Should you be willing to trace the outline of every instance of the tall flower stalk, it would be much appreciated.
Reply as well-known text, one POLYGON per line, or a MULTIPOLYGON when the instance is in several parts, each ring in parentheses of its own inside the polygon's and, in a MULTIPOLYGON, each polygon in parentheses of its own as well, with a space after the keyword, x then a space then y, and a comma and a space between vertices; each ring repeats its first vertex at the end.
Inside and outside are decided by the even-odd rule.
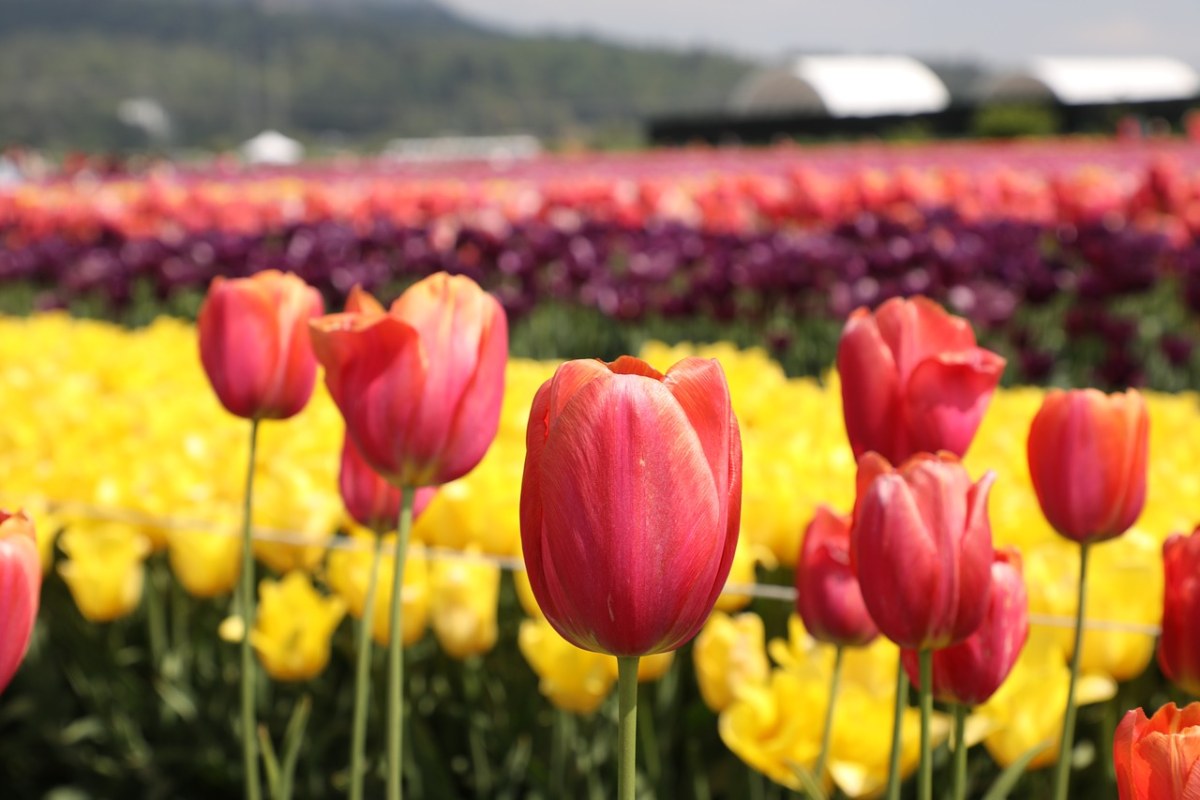
POLYGON ((252 501, 259 420, 252 419, 250 425, 249 450, 244 496, 242 542, 243 550, 238 599, 243 621, 243 629, 240 644, 241 691, 240 696, 242 732, 243 766, 245 778, 245 793, 248 800, 260 800, 261 789, 257 745, 257 730, 255 700, 255 671, 249 632, 255 618, 254 567, 252 525, 252 501))
POLYGON ((404 657, 402 643, 402 601, 404 568, 412 524, 414 490, 402 490, 402 498, 394 560, 389 632, 387 712, 387 743, 388 765, 387 795, 390 800, 399 800, 403 795, 402 778, 404 657))

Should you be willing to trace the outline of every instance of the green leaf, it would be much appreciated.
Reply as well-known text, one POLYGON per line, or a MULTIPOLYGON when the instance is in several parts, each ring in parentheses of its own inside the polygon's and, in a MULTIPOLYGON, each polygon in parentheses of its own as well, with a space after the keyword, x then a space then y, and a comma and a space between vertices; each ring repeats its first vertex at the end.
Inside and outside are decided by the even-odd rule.
POLYGON ((279 765, 269 733, 265 725, 259 725, 258 732, 261 758, 264 765, 264 769, 267 779, 269 796, 274 800, 280 800, 279 792, 280 786, 280 776, 279 765))
POLYGON ((286 730, 284 740, 284 757, 281 772, 281 781, 280 792, 278 800, 290 800, 293 790, 294 776, 300 750, 304 742, 304 734, 312 705, 311 697, 305 694, 295 707, 286 730))
POLYGON ((1008 766, 997 778, 984 796, 983 800, 1004 800, 1011 792, 1025 772, 1028 765, 1035 757, 1050 746, 1050 742, 1042 742, 1029 749, 1008 766))
POLYGON ((789 762, 788 766, 800 780, 805 794, 812 800, 826 800, 826 794, 810 771, 800 764, 796 762, 789 762))

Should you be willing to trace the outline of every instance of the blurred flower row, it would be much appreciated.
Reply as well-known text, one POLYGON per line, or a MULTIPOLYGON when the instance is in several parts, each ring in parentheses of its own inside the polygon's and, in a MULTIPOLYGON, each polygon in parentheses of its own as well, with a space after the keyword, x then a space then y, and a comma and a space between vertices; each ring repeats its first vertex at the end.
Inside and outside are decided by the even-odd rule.
MULTIPOLYGON (((245 458, 244 430, 216 402, 195 359, 196 333, 190 326, 165 319, 139 331, 47 314, 0 323, 0 408, 9 422, 0 433, 4 506, 24 506, 36 521, 43 567, 63 577, 83 617, 100 624, 130 613, 141 602, 144 562, 152 552, 165 550, 178 582, 195 597, 230 593, 240 573, 241 478, 227 466, 245 458)), ((326 392, 321 390, 295 419, 263 427, 258 463, 255 556, 278 576, 260 583, 261 605, 249 637, 268 674, 278 680, 304 680, 321 672, 329 659, 329 638, 345 616, 362 616, 372 545, 343 509, 337 478, 343 425, 326 392)), ((855 484, 855 465, 839 426, 796 423, 841 418, 838 378, 790 379, 763 352, 716 345, 700 348, 651 345, 641 355, 652 364, 666 366, 691 353, 719 358, 727 375, 746 450, 742 532, 729 584, 754 584, 758 565, 794 567, 802 533, 821 502, 849 512, 855 484)), ((496 611, 503 560, 520 554, 518 507, 529 402, 555 364, 512 360, 496 442, 476 471, 441 488, 417 520, 402 593, 405 642, 420 640, 429 626, 445 653, 459 659, 487 652, 497 641, 496 611)), ((767 644, 763 619, 744 609, 751 600, 735 588, 723 597, 692 651, 704 702, 721 714, 721 738, 748 764, 781 782, 795 784, 790 764, 811 762, 819 745, 818 712, 796 716, 791 708, 824 708, 833 649, 815 644, 795 621, 787 641, 767 644)), ((1104 699, 1146 667, 1153 653, 1153 630, 1163 610, 1162 544, 1169 534, 1192 527, 1184 499, 1197 491, 1192 466, 1198 415, 1195 396, 1147 394, 1152 435, 1147 509, 1131 532, 1094 552, 1087 618, 1127 628, 1089 632, 1082 655, 1081 701, 1104 699)), ((998 390, 965 463, 973 474, 995 470, 991 517, 995 543, 1020 547, 1032 615, 1072 616, 1078 564, 1071 544, 1054 535, 1042 516, 1028 474, 1022 437, 1044 396, 1038 389, 998 390)), ((1008 764, 1041 740, 1055 740, 1067 687, 1070 628, 1035 625, 1028 644, 999 693, 978 709, 975 729, 996 761, 1008 764)), ((835 727, 829 765, 833 780, 852 797, 877 791, 886 775, 887 734, 874 743, 866 731, 887 731, 898 651, 883 641, 847 656, 836 719, 857 719, 860 725, 835 727)), ((529 619, 521 627, 520 646, 549 700, 572 713, 591 713, 608 696, 615 679, 615 659, 578 650, 560 639, 541 617, 522 571, 513 575, 529 619)), ((383 566, 372 628, 376 641, 387 641, 391 568, 383 566)), ((671 660, 644 658, 642 679, 655 679, 671 660)), ((916 762, 915 721, 911 744, 905 728, 905 765, 916 762)), ((1054 761, 1048 749, 1033 765, 1054 761)))

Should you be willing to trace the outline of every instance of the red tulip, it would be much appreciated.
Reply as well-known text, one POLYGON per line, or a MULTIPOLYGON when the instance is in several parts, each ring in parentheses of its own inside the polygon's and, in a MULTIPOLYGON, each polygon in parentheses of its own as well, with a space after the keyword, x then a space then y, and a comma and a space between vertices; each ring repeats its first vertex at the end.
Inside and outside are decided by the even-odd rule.
POLYGON ((961 457, 967 451, 1005 366, 1005 359, 978 346, 968 321, 950 315, 930 299, 919 297, 909 300, 894 298, 881 305, 873 315, 863 307, 850 314, 838 345, 837 366, 840 375, 846 431, 856 459, 872 450, 894 463, 899 463, 919 452, 949 451, 961 457))
POLYGON ((866 608, 858 582, 850 563, 851 517, 839 515, 821 505, 806 530, 796 567, 797 609, 807 631, 813 638, 826 643, 849 646, 863 646, 878 636, 878 630, 866 608))
POLYGON ((1135 522, 1145 504, 1149 421, 1144 399, 1136 390, 1107 395, 1093 389, 1065 391, 1049 391, 1031 426, 1028 439, 1028 461, 1032 482, 1045 517, 1060 535, 1081 543, 1102 541, 1122 534, 1135 522))
POLYGON ((1200 695, 1200 630, 1196 626, 1196 620, 1200 618, 1200 526, 1190 536, 1174 535, 1168 538, 1163 547, 1163 557, 1165 577, 1162 628, 1157 654, 1160 667, 1167 678, 1193 695, 1200 695))
POLYGON ((957 458, 949 453, 915 455, 895 471, 881 456, 870 452, 859 461, 859 495, 851 542, 851 556, 866 606, 882 634, 902 647, 913 649, 939 649, 963 641, 981 625, 990 602, 993 547, 986 505, 994 474, 989 472, 975 485, 957 458))
POLYGON ((1162 707, 1149 719, 1140 707, 1127 712, 1117 729, 1114 737, 1113 756, 1120 800, 1191 800, 1200 796, 1200 703, 1193 703, 1180 710, 1172 703, 1162 707))
POLYGON ((741 444, 724 374, 717 361, 686 358, 663 375, 638 359, 624 356, 611 364, 585 360, 567 362, 536 392, 530 416, 521 498, 521 531, 524 557, 533 594, 546 617, 561 635, 579 648, 620 656, 645 655, 673 650, 694 637, 708 616, 725 583, 737 543, 741 492, 741 444))
POLYGON ((507 358, 507 320, 498 302, 466 277, 438 273, 411 286, 384 315, 381 306, 361 292, 351 299, 351 311, 319 318, 312 323, 312 339, 317 358, 325 367, 327 385, 364 460, 394 485, 405 487, 441 484, 465 475, 480 461, 497 432, 507 358))
POLYGON ((32 522, 22 511, 12 515, 0 510, 0 693, 7 687, 25 656, 38 610, 42 571, 32 522))
MULTIPOLYGON (((992 585, 990 602, 981 626, 961 643, 933 651, 933 694, 939 700, 973 706, 982 704, 994 694, 1010 673, 1028 637, 1028 601, 1019 552, 1012 548, 997 550, 991 569, 992 585)), ((918 653, 913 650, 903 650, 902 657, 904 667, 914 686, 920 687, 918 653)))
POLYGON ((268 270, 243 279, 214 278, 200 311, 197 322, 201 362, 221 403, 231 413, 247 419, 287 419, 302 410, 311 396, 315 381, 316 365, 307 329, 308 320, 323 313, 323 302, 319 293, 295 275, 268 270))
MULTIPOLYGON (((358 523, 378 533, 395 530, 398 520, 403 490, 393 486, 372 469, 362 458, 350 437, 345 436, 339 474, 339 488, 346 509, 358 523)), ((414 519, 421 514, 436 492, 436 487, 423 487, 416 490, 413 509, 414 519)))

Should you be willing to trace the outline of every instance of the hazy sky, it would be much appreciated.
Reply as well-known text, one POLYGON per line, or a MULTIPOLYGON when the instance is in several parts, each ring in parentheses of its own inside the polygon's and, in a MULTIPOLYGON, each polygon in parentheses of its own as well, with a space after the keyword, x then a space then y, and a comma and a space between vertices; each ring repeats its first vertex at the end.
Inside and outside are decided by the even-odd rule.
POLYGON ((969 56, 1004 65, 1031 55, 1090 55, 1123 54, 1172 55, 1200 67, 1200 0, 1145 0, 1139 3, 1114 0, 788 0, 443 0, 446 4, 474 18, 511 29, 524 31, 591 32, 622 41, 711 46, 752 56, 771 57, 796 49, 814 49, 908 53, 927 56, 969 56))

